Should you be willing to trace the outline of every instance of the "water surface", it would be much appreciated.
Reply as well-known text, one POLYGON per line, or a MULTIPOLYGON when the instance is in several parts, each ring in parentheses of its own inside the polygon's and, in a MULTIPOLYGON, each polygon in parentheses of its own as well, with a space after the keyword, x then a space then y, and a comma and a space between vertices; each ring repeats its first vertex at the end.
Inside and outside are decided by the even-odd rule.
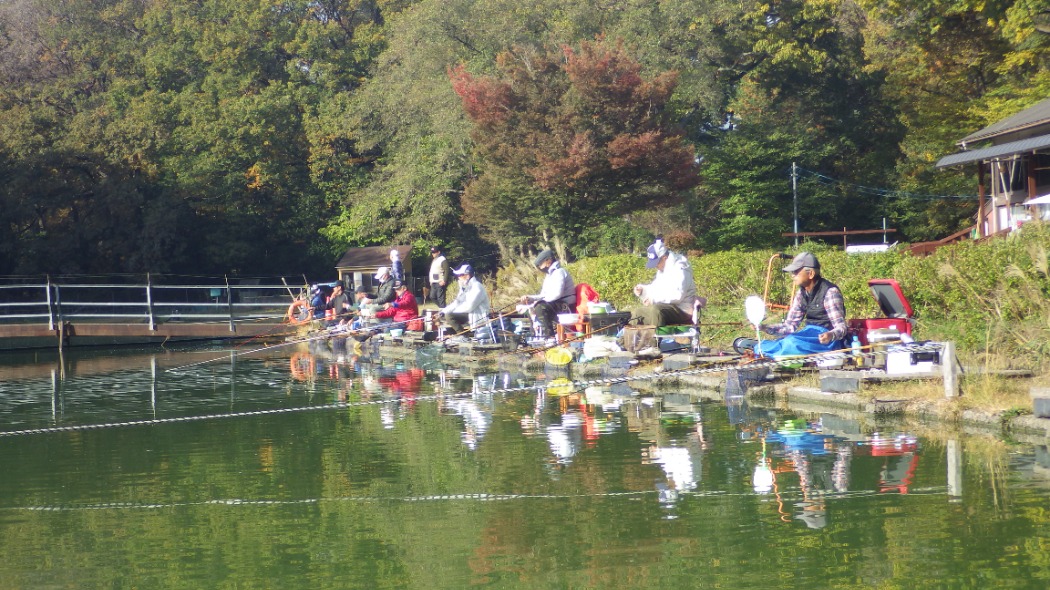
POLYGON ((410 363, 322 350, 280 348, 258 353, 210 347, 169 350, 74 351, 59 363, 48 354, 0 356, 0 530, 0 587, 303 588, 923 588, 1046 588, 1050 579, 1050 469, 1045 446, 953 435, 939 430, 714 401, 700 402, 688 389, 642 394, 623 384, 545 393, 527 386, 555 377, 508 371, 447 370, 428 357, 423 369, 410 363))

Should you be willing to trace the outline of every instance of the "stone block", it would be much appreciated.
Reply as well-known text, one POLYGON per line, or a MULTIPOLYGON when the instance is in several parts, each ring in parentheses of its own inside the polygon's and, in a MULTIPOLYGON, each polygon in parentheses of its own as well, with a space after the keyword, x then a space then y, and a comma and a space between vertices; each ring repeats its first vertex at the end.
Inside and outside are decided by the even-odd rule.
POLYGON ((820 390, 824 392, 837 393, 854 393, 860 391, 860 384, 861 382, 859 377, 831 376, 822 376, 820 379, 820 390))
POLYGON ((1033 413, 1036 418, 1050 418, 1050 387, 1031 387, 1030 392, 1033 402, 1033 413))
POLYGON ((664 370, 669 371, 687 369, 691 367, 693 363, 693 356, 690 354, 669 354, 664 357, 662 365, 664 370))

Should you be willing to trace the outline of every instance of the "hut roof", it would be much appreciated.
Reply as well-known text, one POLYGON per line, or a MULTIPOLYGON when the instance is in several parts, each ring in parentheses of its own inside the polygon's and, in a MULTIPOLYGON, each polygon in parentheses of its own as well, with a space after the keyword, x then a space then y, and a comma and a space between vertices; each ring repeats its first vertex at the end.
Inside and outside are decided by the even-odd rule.
POLYGON ((379 266, 390 266, 390 251, 396 249, 407 269, 410 264, 412 246, 408 245, 399 245, 397 246, 380 246, 356 248, 349 248, 336 264, 336 270, 364 270, 374 272, 379 266))

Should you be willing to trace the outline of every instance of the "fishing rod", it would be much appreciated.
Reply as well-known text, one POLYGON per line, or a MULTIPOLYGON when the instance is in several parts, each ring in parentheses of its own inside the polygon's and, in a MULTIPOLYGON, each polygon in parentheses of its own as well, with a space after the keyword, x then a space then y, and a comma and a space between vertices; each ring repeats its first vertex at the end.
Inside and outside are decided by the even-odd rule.
MULTIPOLYGON (((732 360, 722 363, 708 363, 700 367, 676 370, 625 375, 587 380, 577 380, 566 383, 538 383, 522 386, 486 389, 482 393, 494 395, 506 395, 516 393, 548 391, 552 386, 569 388, 573 391, 584 390, 588 387, 637 381, 656 380, 717 373, 738 369, 774 368, 791 365, 801 361, 815 361, 845 358, 852 354, 849 348, 832 351, 774 359, 764 358, 744 365, 732 360)), ((337 402, 323 405, 248 411, 235 413, 189 416, 110 423, 60 426, 9 431, 0 431, 0 438, 37 434, 95 430, 106 428, 155 425, 217 419, 332 410, 340 410, 353 407, 380 405, 397 403, 402 400, 389 398, 354 402, 337 402)), ((899 348, 904 351, 913 352, 937 351, 944 347, 939 343, 902 343, 899 348)), ((428 401, 473 396, 475 391, 442 393, 417 396, 415 401, 428 401)))
MULTIPOLYGON (((439 342, 445 342, 454 337, 463 335, 472 331, 487 327, 491 328, 491 324, 497 321, 500 321, 502 330, 506 331, 502 321, 505 316, 502 312, 518 303, 515 301, 500 308, 494 312, 490 311, 490 315, 495 313, 497 317, 491 317, 487 320, 483 322, 476 327, 469 327, 459 332, 449 335, 447 335, 440 339, 439 342)), ((442 316, 446 315, 439 310, 438 315, 442 316)))
MULTIPOLYGON (((328 338, 330 334, 325 334, 291 341, 236 353, 232 356, 234 357, 275 349, 291 345, 306 343, 328 338)), ((188 368, 206 364, 221 360, 225 360, 231 357, 223 356, 168 369, 164 372, 173 372, 188 368)))

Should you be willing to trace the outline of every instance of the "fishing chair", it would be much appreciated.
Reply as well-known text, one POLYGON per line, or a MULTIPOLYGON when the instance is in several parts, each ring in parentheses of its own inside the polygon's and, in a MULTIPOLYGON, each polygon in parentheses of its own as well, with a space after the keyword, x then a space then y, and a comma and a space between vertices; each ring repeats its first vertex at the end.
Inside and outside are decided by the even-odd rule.
MULTIPOLYGON (((588 338, 591 334, 591 329, 589 309, 589 303, 593 302, 596 303, 600 301, 600 297, 596 290, 590 285, 586 283, 580 283, 575 285, 576 305, 576 310, 579 321, 575 325, 576 331, 582 333, 588 338)), ((565 339, 565 326, 559 322, 556 324, 556 337, 558 342, 563 342, 565 339)))

